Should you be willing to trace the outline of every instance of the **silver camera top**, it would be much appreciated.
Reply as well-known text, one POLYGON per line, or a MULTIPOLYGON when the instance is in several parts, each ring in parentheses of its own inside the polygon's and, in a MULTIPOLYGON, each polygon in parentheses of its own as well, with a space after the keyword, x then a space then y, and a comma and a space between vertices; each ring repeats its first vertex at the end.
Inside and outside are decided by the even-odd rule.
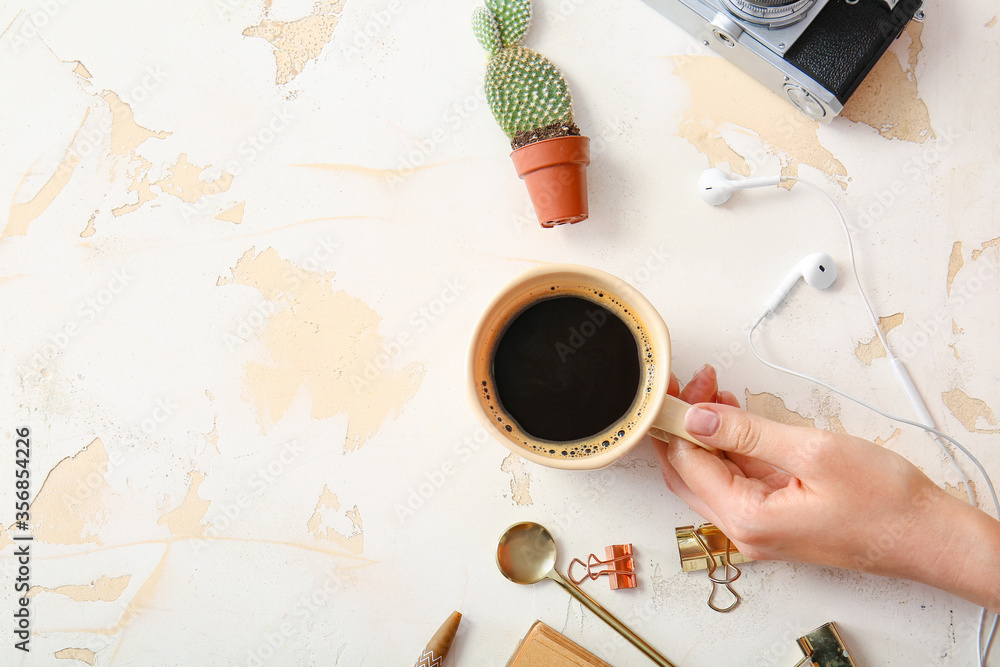
POLYGON ((650 5, 679 25, 701 42, 727 58, 813 119, 828 122, 842 111, 843 106, 888 47, 911 19, 921 17, 923 0, 644 0, 650 5))

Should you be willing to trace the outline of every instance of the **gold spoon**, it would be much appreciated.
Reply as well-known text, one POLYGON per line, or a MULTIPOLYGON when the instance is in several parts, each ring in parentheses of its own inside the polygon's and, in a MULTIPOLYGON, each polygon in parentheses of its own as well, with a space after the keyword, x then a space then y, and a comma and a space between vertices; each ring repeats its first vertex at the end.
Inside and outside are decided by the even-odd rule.
POLYGON ((557 550, 555 540, 546 528, 534 522, 521 522, 510 526, 502 535, 497 546, 496 562, 499 568, 506 578, 516 583, 526 585, 537 583, 547 578, 555 581, 582 604, 604 621, 655 663, 661 667, 676 667, 640 637, 555 569, 557 550))

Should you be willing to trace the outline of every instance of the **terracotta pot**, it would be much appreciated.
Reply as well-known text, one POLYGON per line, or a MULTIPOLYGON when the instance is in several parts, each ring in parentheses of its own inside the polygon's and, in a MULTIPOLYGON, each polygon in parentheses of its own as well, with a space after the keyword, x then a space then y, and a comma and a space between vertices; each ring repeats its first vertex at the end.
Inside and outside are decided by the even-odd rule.
POLYGON ((521 147, 511 154, 517 173, 525 182, 539 222, 546 228, 561 224, 571 224, 585 220, 589 216, 587 191, 586 168, 590 163, 589 138, 582 136, 567 136, 544 140, 521 147))

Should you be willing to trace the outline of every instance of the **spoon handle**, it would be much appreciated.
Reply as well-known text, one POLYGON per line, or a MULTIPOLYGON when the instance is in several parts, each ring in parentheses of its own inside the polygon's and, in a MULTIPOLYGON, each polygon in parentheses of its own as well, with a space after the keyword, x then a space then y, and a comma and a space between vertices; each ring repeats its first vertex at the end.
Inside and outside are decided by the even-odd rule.
POLYGON ((656 664, 662 667, 674 667, 676 666, 665 658, 623 623, 575 585, 566 579, 557 571, 553 568, 547 576, 561 586, 571 595, 610 626, 656 664))

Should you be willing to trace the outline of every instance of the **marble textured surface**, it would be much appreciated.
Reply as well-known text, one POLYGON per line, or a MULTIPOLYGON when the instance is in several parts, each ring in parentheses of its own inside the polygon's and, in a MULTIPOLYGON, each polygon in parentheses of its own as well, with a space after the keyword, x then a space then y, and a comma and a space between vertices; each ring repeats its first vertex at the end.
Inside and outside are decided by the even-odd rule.
MULTIPOLYGON (((999 108, 1000 38, 996 6, 987 0, 929 1, 925 23, 911 25, 832 125, 813 123, 638 1, 536 0, 536 21, 526 41, 561 66, 573 90, 579 125, 593 139, 589 220, 570 228, 540 229, 482 94, 484 58, 468 24, 475 2, 417 3, 400 0, 181 0, 169 6, 119 1, 44 0, 0 5, 0 424, 12 450, 15 427, 32 429, 32 652, 18 652, 4 629, 0 663, 14 665, 407 665, 454 608, 465 617, 448 665, 503 665, 532 622, 539 618, 617 666, 649 663, 552 584, 522 589, 501 578, 492 559, 496 539, 510 522, 535 519, 551 527, 560 542, 561 565, 612 543, 634 543, 640 588, 611 592, 602 581, 586 589, 679 665, 793 665, 795 638, 830 620, 837 621, 860 665, 967 665, 972 663, 976 608, 925 586, 814 566, 756 562, 743 568, 743 607, 724 617, 706 608, 707 580, 680 572, 672 528, 699 520, 663 485, 649 440, 609 469, 584 474, 543 469, 511 455, 474 422, 463 385, 466 345, 480 310, 505 281, 538 262, 578 262, 614 273, 641 289, 672 329, 675 371, 685 380, 706 361, 756 413, 875 439, 907 456, 952 493, 965 493, 931 440, 755 362, 744 337, 767 295, 802 255, 821 249, 834 255, 844 277, 825 294, 800 287, 760 335, 767 356, 908 414, 847 271, 847 248, 831 208, 805 188, 742 193, 725 207, 709 208, 693 192, 699 171, 717 165, 740 174, 794 174, 819 184, 841 204, 853 226, 863 281, 895 351, 905 361, 939 425, 965 443, 1000 478, 1000 317, 999 108)), ((2 610, 15 608, 12 452, 0 462, 2 610)))

